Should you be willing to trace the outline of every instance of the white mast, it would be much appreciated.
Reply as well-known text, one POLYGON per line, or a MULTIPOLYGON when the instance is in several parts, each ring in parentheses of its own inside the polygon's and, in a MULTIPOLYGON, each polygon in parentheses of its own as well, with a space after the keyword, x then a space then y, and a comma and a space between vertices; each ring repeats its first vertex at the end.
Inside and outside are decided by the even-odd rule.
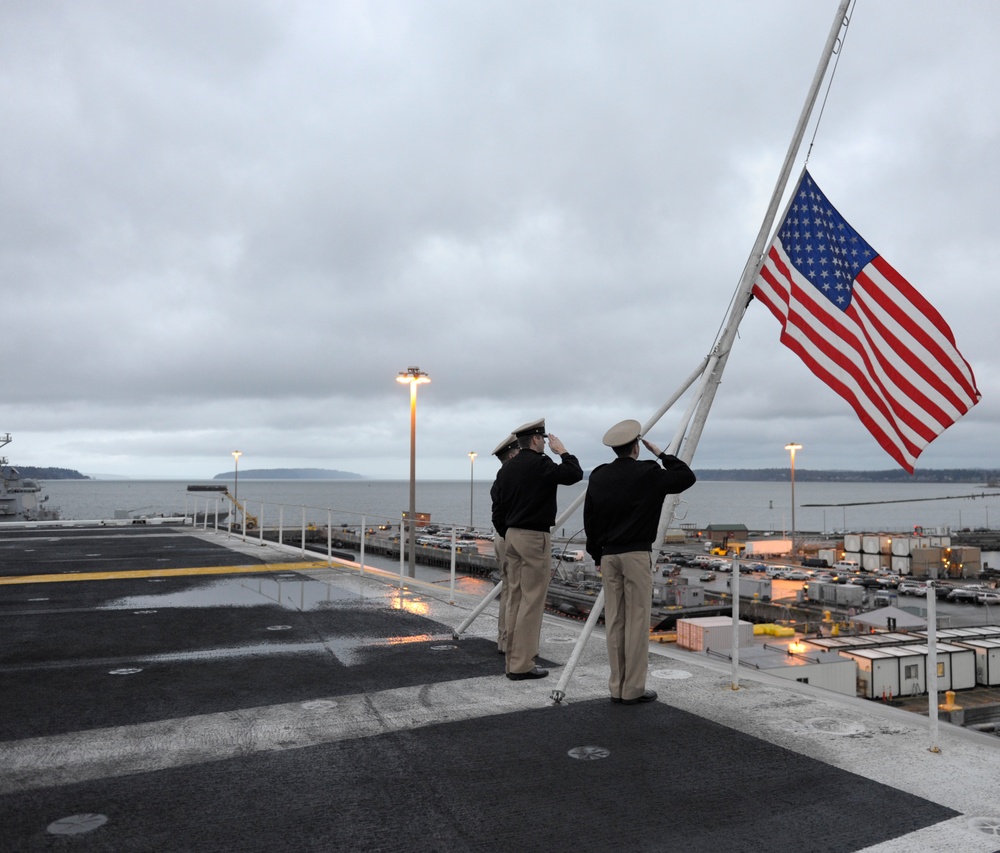
POLYGON ((776 214, 823 81, 836 46, 840 31, 848 23, 847 10, 853 0, 841 0, 797 125, 788 149, 765 216, 744 271, 726 323, 713 348, 707 379, 691 426, 679 455, 684 461, 690 463, 696 449, 742 318, 749 303, 753 284, 759 270, 776 214))
MULTIPOLYGON (((838 41, 840 31, 848 22, 847 11, 853 0, 841 0, 810 87, 769 204, 731 306, 727 321, 717 340, 702 372, 693 414, 688 413, 680 427, 680 434, 690 418, 690 426, 684 439, 677 434, 668 449, 689 464, 693 458, 741 321, 750 300, 753 283, 759 271, 765 248, 796 157, 838 41)), ((580 653, 596 623, 604 604, 603 586, 572 655, 550 697, 558 704, 565 696, 565 690, 580 653)), ((655 543, 658 548, 663 541, 666 530, 673 517, 679 497, 673 494, 665 500, 655 543)), ((739 569, 737 561, 733 567, 731 592, 734 602, 734 638, 737 634, 735 622, 738 615, 739 569)), ((732 687, 738 688, 738 648, 734 644, 732 659, 732 687)), ((660 408, 651 420, 642 427, 644 435, 668 408, 669 404, 660 408)), ((685 388, 697 377, 688 378, 685 388)))

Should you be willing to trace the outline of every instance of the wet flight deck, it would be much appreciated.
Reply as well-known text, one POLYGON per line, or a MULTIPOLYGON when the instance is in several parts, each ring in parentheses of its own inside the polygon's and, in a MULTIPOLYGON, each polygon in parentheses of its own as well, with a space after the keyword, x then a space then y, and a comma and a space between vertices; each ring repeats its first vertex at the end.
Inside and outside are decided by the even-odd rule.
POLYGON ((508 681, 496 648, 495 603, 457 641, 452 633, 482 597, 478 591, 452 593, 437 577, 400 581, 390 572, 337 564, 222 534, 167 527, 0 529, 0 849, 103 851, 713 851, 1000 851, 999 740, 942 724, 939 753, 929 751, 927 721, 920 716, 747 671, 734 691, 729 669, 715 660, 668 646, 651 646, 650 682, 662 701, 626 707, 608 702, 606 650, 599 631, 586 645, 561 703, 550 698, 583 624, 547 615, 540 654, 552 673, 540 681, 508 681))

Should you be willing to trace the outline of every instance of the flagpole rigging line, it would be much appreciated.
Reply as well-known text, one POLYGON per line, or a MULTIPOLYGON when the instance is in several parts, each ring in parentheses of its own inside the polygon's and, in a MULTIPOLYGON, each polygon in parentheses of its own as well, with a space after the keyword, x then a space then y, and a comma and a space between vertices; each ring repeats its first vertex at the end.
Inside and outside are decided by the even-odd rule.
MULTIPOLYGON (((823 99, 804 160, 804 166, 808 165, 811 154, 825 110, 827 101, 839 63, 842 50, 845 44, 854 8, 845 11, 843 27, 844 32, 842 38, 838 39, 839 47, 835 44, 834 51, 836 59, 828 79, 825 93, 823 99)), ((853 4, 857 0, 851 0, 853 4)))
MULTIPOLYGON (((693 414, 693 420, 676 455, 689 466, 694 455, 741 320, 748 306, 752 293, 752 284, 762 262, 764 249, 795 158, 798 151, 836 44, 839 31, 843 27, 847 10, 853 0, 841 0, 811 84, 763 221, 731 304, 728 319, 707 360, 689 378, 688 386, 701 376, 702 380, 693 414)), ((586 486, 566 511, 557 518, 555 527, 563 523, 583 501, 586 491, 586 486)), ((665 521, 667 503, 676 506, 676 495, 672 500, 668 497, 661 515, 661 528, 665 521)), ((567 666, 559 685, 567 684, 572 673, 567 666)), ((673 402, 663 408, 649 423, 649 429, 673 402)), ((473 619, 467 618, 460 629, 456 629, 456 636, 467 628, 473 619)), ((564 694, 561 690, 553 692, 553 698, 558 702, 564 694)))
POLYGON ((713 349, 717 358, 713 374, 706 383, 703 397, 679 457, 690 465, 702 433, 742 318, 752 296, 752 286, 759 269, 781 199, 784 194, 795 158, 799 149, 841 29, 844 25, 847 10, 853 0, 841 0, 811 84, 770 201, 734 299, 728 320, 713 349))
MULTIPOLYGON (((728 319, 714 346, 697 395, 697 406, 691 426, 677 456, 690 466, 741 321, 752 295, 752 286, 763 260, 764 252, 781 199, 785 191, 794 160, 800 147, 823 80, 836 44, 839 31, 844 25, 847 10, 853 0, 841 0, 810 87, 764 218, 735 295, 731 301, 728 319)), ((553 700, 558 703, 565 695, 564 688, 573 674, 568 666, 560 681, 559 688, 552 693, 553 700)), ((661 514, 661 529, 672 513, 667 511, 668 504, 676 506, 677 496, 668 496, 661 514)), ((733 582, 734 612, 734 624, 737 617, 738 577, 733 582)), ((576 644, 579 648, 586 639, 582 636, 576 644)))

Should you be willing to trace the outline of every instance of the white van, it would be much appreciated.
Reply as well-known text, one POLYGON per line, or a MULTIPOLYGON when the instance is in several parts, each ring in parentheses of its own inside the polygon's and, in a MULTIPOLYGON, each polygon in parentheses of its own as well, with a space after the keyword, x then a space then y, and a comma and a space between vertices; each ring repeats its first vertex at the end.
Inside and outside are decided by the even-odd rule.
POLYGON ((842 561, 837 561, 832 568, 834 572, 860 572, 860 566, 857 561, 844 560, 842 561))

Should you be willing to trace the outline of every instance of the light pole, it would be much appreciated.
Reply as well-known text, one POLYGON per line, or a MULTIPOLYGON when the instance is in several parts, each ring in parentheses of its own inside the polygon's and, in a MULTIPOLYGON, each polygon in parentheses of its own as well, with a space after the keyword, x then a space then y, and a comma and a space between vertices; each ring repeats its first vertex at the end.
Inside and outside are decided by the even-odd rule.
POLYGON ((474 526, 474 515, 473 511, 474 489, 474 461, 478 454, 473 451, 468 453, 470 460, 470 533, 474 526))
POLYGON ((238 461, 243 452, 236 450, 231 453, 234 458, 235 463, 234 486, 234 502, 238 505, 238 461))
POLYGON ((795 443, 790 443, 785 446, 786 450, 790 451, 791 469, 791 531, 792 549, 794 553, 796 528, 795 515, 795 454, 796 450, 802 449, 802 445, 795 443))
POLYGON ((415 525, 416 521, 415 502, 415 485, 416 417, 417 385, 431 382, 427 374, 415 366, 409 366, 407 370, 398 374, 397 381, 410 386, 410 465, 408 531, 409 551, 407 576, 415 578, 415 525))

